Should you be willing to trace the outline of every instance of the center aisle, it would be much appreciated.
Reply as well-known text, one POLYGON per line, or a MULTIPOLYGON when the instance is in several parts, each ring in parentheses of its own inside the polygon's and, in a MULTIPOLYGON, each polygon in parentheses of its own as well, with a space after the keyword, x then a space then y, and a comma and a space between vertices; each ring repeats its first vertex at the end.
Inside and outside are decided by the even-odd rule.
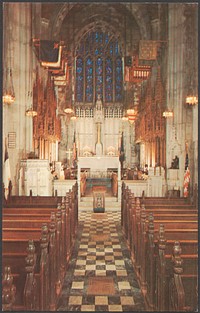
POLYGON ((130 255, 125 243, 121 230, 120 218, 121 212, 94 213, 81 211, 79 217, 79 224, 77 238, 72 256, 65 279, 60 300, 59 301, 57 311, 121 311, 145 311, 143 298, 137 282, 130 258, 130 255))

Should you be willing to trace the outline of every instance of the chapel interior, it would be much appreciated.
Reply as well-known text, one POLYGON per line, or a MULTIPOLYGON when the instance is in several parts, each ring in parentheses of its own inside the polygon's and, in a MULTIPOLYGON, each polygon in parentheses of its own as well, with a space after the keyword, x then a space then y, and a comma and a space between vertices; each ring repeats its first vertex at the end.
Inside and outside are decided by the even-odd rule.
POLYGON ((84 2, 3 2, 2 7, 2 224, 2 311, 94 311, 115 312, 132 311, 198 311, 198 2, 84 2))

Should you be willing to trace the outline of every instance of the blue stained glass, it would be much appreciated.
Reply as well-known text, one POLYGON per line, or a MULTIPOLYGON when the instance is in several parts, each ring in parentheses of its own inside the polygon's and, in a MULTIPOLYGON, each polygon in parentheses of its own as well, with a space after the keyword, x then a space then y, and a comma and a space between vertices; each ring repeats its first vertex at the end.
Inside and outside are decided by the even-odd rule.
POLYGON ((83 76, 83 62, 82 58, 78 57, 80 58, 77 58, 76 63, 76 83, 77 81, 76 86, 76 99, 78 102, 82 102, 83 100, 83 79, 84 81, 83 76))
POLYGON ((86 65, 92 65, 93 63, 92 59, 91 58, 87 58, 86 65))
POLYGON ((99 33, 97 31, 95 34, 95 41, 98 42, 99 38, 99 33))
POLYGON ((122 99, 122 62, 120 57, 119 56, 116 60, 116 73, 115 78, 116 82, 115 89, 115 100, 117 101, 121 101, 122 99))
POLYGON ((113 87, 113 83, 112 76, 113 72, 112 65, 112 60, 109 58, 107 58, 106 61, 105 69, 106 75, 105 79, 106 77, 105 94, 105 100, 106 102, 110 102, 112 101, 113 87))
POLYGON ((102 43, 103 41, 103 33, 99 33, 99 42, 102 43))
POLYGON ((86 61, 86 101, 88 102, 92 102, 93 88, 93 62, 91 57, 88 57, 86 61))
POLYGON ((120 47, 117 39, 111 40, 109 33, 105 33, 98 31, 92 31, 85 36, 80 43, 76 51, 76 55, 80 55, 83 57, 78 57, 76 61, 76 101, 83 102, 92 102, 93 100, 94 88, 95 92, 103 96, 103 88, 105 88, 105 101, 108 102, 118 101, 122 101, 123 88, 122 79, 122 62, 120 53, 120 47), (113 99, 113 91, 115 91, 115 99, 113 99), (87 55, 87 57, 84 62, 83 60, 87 55), (114 61, 114 54, 116 58, 114 61), (113 77, 115 78, 113 82, 113 77))
POLYGON ((90 41, 86 40, 85 46, 85 50, 86 56, 89 52, 89 42, 90 41))
POLYGON ((97 66, 101 66, 103 62, 102 59, 103 58, 98 58, 97 61, 97 66))
POLYGON ((108 33, 106 33, 105 38, 105 43, 107 44, 109 41, 109 37, 108 33))
POLYGON ((113 44, 111 42, 109 49, 109 52, 112 56, 113 52, 113 44))
POLYGON ((115 47, 115 54, 118 55, 119 54, 118 43, 116 40, 115 47))

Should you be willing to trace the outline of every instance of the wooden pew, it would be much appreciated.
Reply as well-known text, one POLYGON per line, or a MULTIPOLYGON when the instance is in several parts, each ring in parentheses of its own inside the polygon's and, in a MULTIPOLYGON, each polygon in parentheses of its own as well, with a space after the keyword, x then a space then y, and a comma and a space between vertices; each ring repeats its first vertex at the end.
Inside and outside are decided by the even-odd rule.
MULTIPOLYGON (((140 270, 141 270, 141 276, 144 278, 146 290, 146 300, 150 308, 155 308, 156 303, 155 301, 156 275, 156 271, 158 271, 158 261, 156 260, 162 253, 162 248, 164 248, 168 259, 171 254, 175 240, 179 240, 182 246, 185 260, 189 254, 190 259, 192 254, 197 262, 198 237, 197 230, 188 229, 187 230, 176 230, 176 233, 172 230, 164 230, 164 225, 160 225, 159 231, 154 232, 154 225, 153 220, 149 222, 148 229, 146 236, 146 241, 145 250, 146 252, 144 256, 145 258, 144 263, 142 259, 140 270)), ((196 267, 196 263, 194 263, 194 267, 196 267)))
MULTIPOLYGON (((15 213, 7 215, 8 214, 4 214, 3 220, 2 222, 3 230, 6 230, 6 227, 9 227, 9 229, 14 231, 19 228, 23 230, 24 229, 28 230, 32 228, 36 228, 41 226, 41 224, 50 221, 50 214, 52 213, 52 209, 40 209, 39 215, 37 212, 37 217, 35 217, 34 213, 31 209, 31 212, 25 211, 27 212, 25 216, 18 210, 19 217, 15 213)), ((61 277, 63 278, 67 263, 67 253, 69 256, 69 251, 67 251, 67 247, 66 243, 69 235, 66 234, 66 228, 69 223, 68 218, 66 215, 65 204, 59 206, 55 212, 56 216, 56 221, 55 219, 56 225, 56 254, 58 257, 58 263, 59 261, 58 267, 62 269, 62 273, 61 277)), ((5 209, 8 211, 9 209, 5 209)), ((24 213, 24 208, 23 211, 24 213)))
POLYGON ((44 311, 49 309, 49 305, 47 301, 50 297, 49 280, 49 264, 48 241, 48 230, 47 225, 44 225, 40 228, 26 232, 27 231, 17 231, 13 233, 12 231, 3 231, 2 260, 3 267, 8 266, 12 269, 12 274, 14 278, 14 283, 16 287, 16 301, 12 308, 15 310, 40 310, 44 311), (35 244, 34 245, 33 240, 29 240, 30 234, 36 243, 38 254, 36 254, 35 244), (27 255, 26 254, 26 248, 27 248, 27 255))
POLYGON ((13 310, 13 306, 15 302, 16 288, 14 284, 13 283, 13 276, 11 272, 11 268, 9 266, 5 266, 3 269, 2 274, 2 311, 11 311, 13 310))
POLYGON ((156 267, 157 268, 155 282, 156 280, 156 286, 155 295, 156 293, 155 309, 159 311, 169 310, 184 311, 196 311, 197 307, 197 279, 198 255, 192 254, 181 254, 181 249, 182 245, 179 241, 175 241, 173 249, 170 254, 166 254, 165 249, 165 239, 164 235, 159 241, 157 258, 156 259, 157 264, 156 267))
MULTIPOLYGON (((140 199, 138 198, 135 199, 133 193, 131 193, 131 191, 127 186, 125 189, 125 184, 123 184, 122 187, 122 202, 121 221, 122 227, 124 231, 125 238, 128 239, 128 245, 130 241, 130 234, 132 214, 136 216, 136 211, 137 211, 136 207, 140 207, 140 199)), ((197 214, 197 211, 194 206, 186 204, 182 205, 173 204, 167 205, 163 205, 159 204, 159 205, 154 204, 153 206, 145 206, 145 209, 150 212, 151 211, 155 212, 157 210, 159 213, 161 209, 167 213, 174 214, 197 214)))
POLYGON ((177 198, 160 197, 143 197, 145 196, 141 197, 140 198, 141 203, 146 205, 151 204, 163 204, 163 203, 167 204, 171 204, 175 203, 180 204, 190 204, 189 200, 188 199, 183 197, 177 198))
MULTIPOLYGON (((59 213, 54 204, 54 207, 45 205, 38 209, 39 206, 33 208, 23 206, 23 208, 15 207, 17 208, 4 208, 3 212, 4 220, 3 224, 4 228, 4 235, 8 236, 6 247, 8 252, 4 251, 4 255, 12 250, 12 244, 9 240, 13 241, 12 234, 8 235, 6 228, 7 225, 12 233, 11 225, 16 236, 24 236, 25 230, 29 238, 35 239, 37 251, 39 250, 38 245, 38 239, 35 233, 36 229, 29 230, 31 226, 35 227, 41 225, 42 222, 46 222, 52 211, 56 211, 56 220, 54 223, 57 227, 58 219, 61 226, 58 232, 56 228, 56 234, 55 239, 58 240, 58 238, 62 239, 61 243, 57 246, 57 250, 54 249, 55 262, 49 262, 50 279, 56 272, 56 268, 60 268, 58 262, 61 262, 62 275, 57 273, 55 287, 50 288, 51 292, 50 299, 51 299, 50 310, 55 310, 56 304, 62 286, 61 278, 64 278, 66 267, 66 263, 69 262, 69 258, 71 254, 75 238, 75 234, 78 223, 78 207, 77 186, 73 186, 72 191, 70 190, 66 197, 62 197, 62 205, 59 206, 59 213), (16 219, 19 227, 20 222, 23 230, 17 232, 16 221, 16 219), (21 215, 18 218, 16 213, 21 215), (14 221, 11 221, 13 217, 14 221)), ((25 252, 25 247, 21 244, 20 244, 15 254, 25 252)), ((48 245, 50 248, 53 243, 53 240, 49 240, 48 245)), ((22 239, 21 239, 25 244, 28 238, 22 239)), ((51 234, 52 228, 50 224, 49 233, 51 234)), ((49 249, 50 253, 53 250, 49 249)), ((50 239, 52 239, 51 235, 50 239)))
POLYGON ((54 196, 56 197, 50 196, 11 196, 7 202, 5 203, 4 207, 19 207, 17 206, 24 207, 30 207, 34 206, 39 207, 57 207, 57 204, 62 201, 62 197, 54 196))
MULTIPOLYGON (((149 217, 149 220, 147 220, 146 212, 144 208, 138 213, 137 211, 137 215, 135 223, 136 224, 132 223, 134 232, 131 238, 131 248, 132 258, 136 265, 136 267, 142 267, 142 271, 144 271, 145 265, 141 265, 145 262, 144 250, 141 249, 141 245, 145 246, 146 240, 146 234, 148 230, 148 224, 152 222, 152 218, 154 223, 153 227, 154 231, 154 235, 155 234, 159 233, 160 225, 164 225, 166 230, 168 239, 171 239, 171 233, 174 239, 182 239, 197 240, 198 234, 198 221, 178 220, 174 219, 172 214, 171 220, 167 219, 162 218, 162 220, 155 220, 152 213, 149 217)), ((141 278, 142 283, 144 283, 145 277, 141 278)), ((145 276, 144 272, 142 276, 145 276)))
MULTIPOLYGON (((128 188, 123 187, 122 212, 121 211, 123 231, 129 246, 133 263, 148 307, 152 310, 159 307, 157 304, 160 298, 158 298, 154 303, 155 296, 155 292, 160 293, 160 287, 156 289, 155 277, 158 270, 158 265, 155 260, 155 256, 157 252, 158 241, 157 237, 159 233, 160 223, 166 224, 165 236, 167 241, 166 250, 167 255, 166 258, 167 260, 172 250, 172 246, 175 240, 180 240, 184 254, 183 257, 186 263, 190 262, 191 266, 190 267, 194 269, 197 268, 198 229, 197 222, 197 210, 194 209, 194 206, 189 205, 180 205, 174 202, 173 205, 168 200, 168 206, 161 203, 157 205, 147 207, 143 205, 141 208, 139 199, 135 199, 133 195, 128 188), (152 221, 147 221, 147 215, 153 212, 155 215, 154 223, 152 228, 152 221)), ((150 214, 151 218, 154 215, 150 214)))

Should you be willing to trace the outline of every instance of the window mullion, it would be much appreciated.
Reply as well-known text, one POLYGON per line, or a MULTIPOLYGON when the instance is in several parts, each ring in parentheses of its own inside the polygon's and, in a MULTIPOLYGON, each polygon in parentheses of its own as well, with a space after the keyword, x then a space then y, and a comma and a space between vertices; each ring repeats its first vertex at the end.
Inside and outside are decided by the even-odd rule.
POLYGON ((86 85, 86 56, 84 56, 83 69, 83 101, 85 104, 86 100, 86 91, 85 93, 86 85))
POLYGON ((112 103, 116 102, 115 101, 115 87, 114 89, 115 83, 115 71, 114 60, 114 56, 112 59, 112 92, 113 94, 112 99, 112 103))
POLYGON ((96 82, 96 59, 94 55, 93 56, 93 102, 94 104, 96 99, 95 98, 96 88, 95 90, 96 82))
POLYGON ((104 55, 103 60, 103 97, 102 101, 106 102, 105 101, 106 98, 105 97, 105 77, 106 79, 105 70, 105 59, 106 59, 104 55))

